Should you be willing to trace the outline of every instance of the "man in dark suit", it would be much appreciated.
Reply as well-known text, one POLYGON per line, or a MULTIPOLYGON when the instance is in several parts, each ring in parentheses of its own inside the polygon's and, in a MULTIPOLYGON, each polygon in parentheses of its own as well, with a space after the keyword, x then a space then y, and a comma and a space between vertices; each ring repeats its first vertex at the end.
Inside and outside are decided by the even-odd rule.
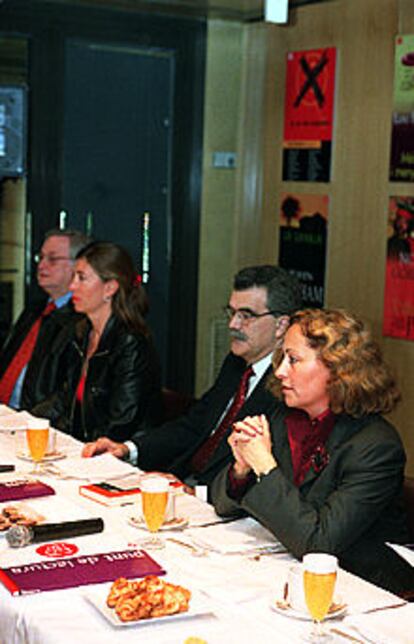
POLYGON ((26 307, 14 325, 0 352, 0 402, 16 409, 29 409, 52 391, 54 382, 52 364, 45 377, 40 377, 41 367, 52 343, 62 328, 78 317, 73 308, 69 288, 73 275, 74 260, 78 251, 90 241, 87 237, 78 231, 66 230, 52 230, 47 233, 39 254, 36 256, 37 268, 37 282, 45 294, 39 301, 26 307))
POLYGON ((125 444, 115 443, 105 438, 86 445, 83 454, 89 457, 106 451, 135 463, 143 470, 158 470, 172 473, 190 484, 209 484, 215 476, 232 457, 227 441, 233 422, 248 415, 270 414, 276 405, 275 400, 266 387, 267 378, 271 370, 271 357, 277 342, 282 338, 291 314, 301 306, 300 288, 295 278, 283 269, 275 266, 262 265, 243 269, 236 274, 230 299, 226 311, 229 321, 231 350, 225 359, 215 383, 182 417, 152 429, 143 435, 137 435, 125 444))

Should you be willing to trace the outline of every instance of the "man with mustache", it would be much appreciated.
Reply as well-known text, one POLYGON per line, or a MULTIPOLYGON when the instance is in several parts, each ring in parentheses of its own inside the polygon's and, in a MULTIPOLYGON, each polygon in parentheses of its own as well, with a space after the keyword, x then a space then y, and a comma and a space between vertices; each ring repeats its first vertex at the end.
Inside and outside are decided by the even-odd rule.
POLYGON ((83 455, 87 457, 108 452, 137 464, 142 470, 157 470, 172 473, 189 485, 208 484, 231 458, 231 451, 227 442, 233 422, 246 416, 271 413, 277 403, 266 387, 267 376, 271 371, 271 357, 277 342, 281 340, 289 322, 289 315, 301 307, 301 294, 299 285, 295 278, 282 268, 269 265, 260 265, 243 269, 236 274, 230 299, 225 311, 229 321, 230 350, 213 385, 189 410, 185 415, 148 431, 143 435, 136 435, 126 443, 115 443, 104 437, 85 446, 83 455))
POLYGON ((44 293, 40 300, 25 307, 12 329, 0 352, 0 402, 16 409, 29 409, 53 391, 56 373, 54 360, 48 360, 47 372, 43 373, 42 369, 49 354, 50 346, 62 328, 78 317, 73 308, 69 288, 73 275, 74 260, 78 251, 91 240, 77 230, 63 230, 53 229, 46 233, 40 252, 35 258, 37 265, 37 283, 44 293))

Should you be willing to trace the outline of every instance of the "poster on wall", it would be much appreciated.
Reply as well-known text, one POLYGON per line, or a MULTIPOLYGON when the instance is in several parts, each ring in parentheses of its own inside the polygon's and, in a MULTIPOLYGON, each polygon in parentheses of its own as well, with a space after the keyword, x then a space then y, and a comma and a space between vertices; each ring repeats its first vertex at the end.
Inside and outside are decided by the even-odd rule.
POLYGON ((324 293, 326 250, 328 210, 328 196, 324 195, 294 194, 284 192, 281 196, 280 217, 279 265, 295 275, 299 280, 302 286, 302 293, 305 306, 316 307, 322 307, 324 303, 324 293))
POLYGON ((283 180, 298 181, 328 182, 330 177, 334 107, 336 48, 325 48, 304 51, 288 52, 287 57, 284 120, 283 160, 283 180))
POLYGON ((410 340, 414 340, 414 197, 390 197, 388 217, 388 233, 385 280, 383 331, 383 335, 410 340))
POLYGON ((390 181, 414 182, 414 35, 400 35, 396 37, 394 68, 394 84, 390 167, 390 181))

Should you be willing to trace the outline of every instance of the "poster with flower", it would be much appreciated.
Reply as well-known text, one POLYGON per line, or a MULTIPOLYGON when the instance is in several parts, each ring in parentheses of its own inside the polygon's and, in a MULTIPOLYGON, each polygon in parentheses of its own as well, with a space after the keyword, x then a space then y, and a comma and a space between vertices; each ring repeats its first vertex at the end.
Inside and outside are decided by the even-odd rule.
POLYGON ((279 265, 294 274, 299 280, 302 286, 302 293, 305 306, 316 307, 322 307, 324 303, 324 294, 326 251, 328 208, 328 196, 316 194, 302 194, 282 193, 280 209, 280 228, 279 265))
POLYGON ((388 233, 385 280, 383 327, 383 335, 410 340, 414 340, 414 197, 404 197, 390 196, 388 218, 388 233))

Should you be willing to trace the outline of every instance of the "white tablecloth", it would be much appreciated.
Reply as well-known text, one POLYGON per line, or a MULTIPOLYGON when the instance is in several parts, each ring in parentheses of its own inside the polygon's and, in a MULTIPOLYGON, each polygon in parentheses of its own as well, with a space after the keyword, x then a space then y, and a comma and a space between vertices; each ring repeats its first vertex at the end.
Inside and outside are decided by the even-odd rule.
MULTIPOLYGON (((255 558, 251 555, 225 555, 211 551, 203 556, 194 556, 186 546, 169 541, 168 536, 191 543, 196 530, 202 534, 203 529, 191 527, 179 532, 163 532, 167 547, 150 554, 167 569, 167 579, 201 593, 210 613, 203 616, 168 622, 146 622, 128 627, 114 627, 84 598, 85 593, 102 587, 92 586, 14 597, 0 585, 0 644, 109 644, 138 641, 143 644, 183 644, 188 637, 197 636, 212 644, 222 644, 235 641, 241 644, 255 642, 265 644, 301 642, 311 624, 272 610, 275 600, 282 597, 283 588, 292 559, 288 554, 272 554, 255 558)), ((25 502, 51 522, 99 515, 105 520, 104 534, 71 539, 79 548, 79 553, 112 551, 139 544, 146 532, 130 525, 127 519, 139 511, 133 506, 108 508, 80 496, 78 490, 81 480, 46 476, 42 479, 56 489, 56 496, 35 499, 25 502)), ((351 632, 363 642, 369 641, 349 629, 354 618, 367 609, 396 603, 399 599, 341 570, 338 579, 338 592, 349 605, 345 620, 331 620, 326 625, 351 632)), ((177 514, 198 523, 217 519, 212 507, 193 497, 182 494, 177 496, 177 514)), ((398 632, 397 624, 409 620, 414 624, 414 604, 400 608, 364 616, 365 623, 375 628, 375 618, 388 616, 396 624, 395 639, 386 639, 387 643, 401 644, 406 641, 398 632)), ((13 550, 8 547, 4 537, 0 537, 0 567, 41 560, 34 546, 13 550)), ((22 473, 30 468, 30 463, 16 457, 13 434, 0 432, 0 463, 14 463, 22 473)), ((58 448, 73 458, 80 455, 81 445, 67 436, 59 435, 58 448)), ((351 641, 335 634, 334 641, 341 642, 351 641)), ((222 525, 217 530, 218 534, 227 527, 222 525)), ((234 531, 234 523, 227 528, 234 531)))

